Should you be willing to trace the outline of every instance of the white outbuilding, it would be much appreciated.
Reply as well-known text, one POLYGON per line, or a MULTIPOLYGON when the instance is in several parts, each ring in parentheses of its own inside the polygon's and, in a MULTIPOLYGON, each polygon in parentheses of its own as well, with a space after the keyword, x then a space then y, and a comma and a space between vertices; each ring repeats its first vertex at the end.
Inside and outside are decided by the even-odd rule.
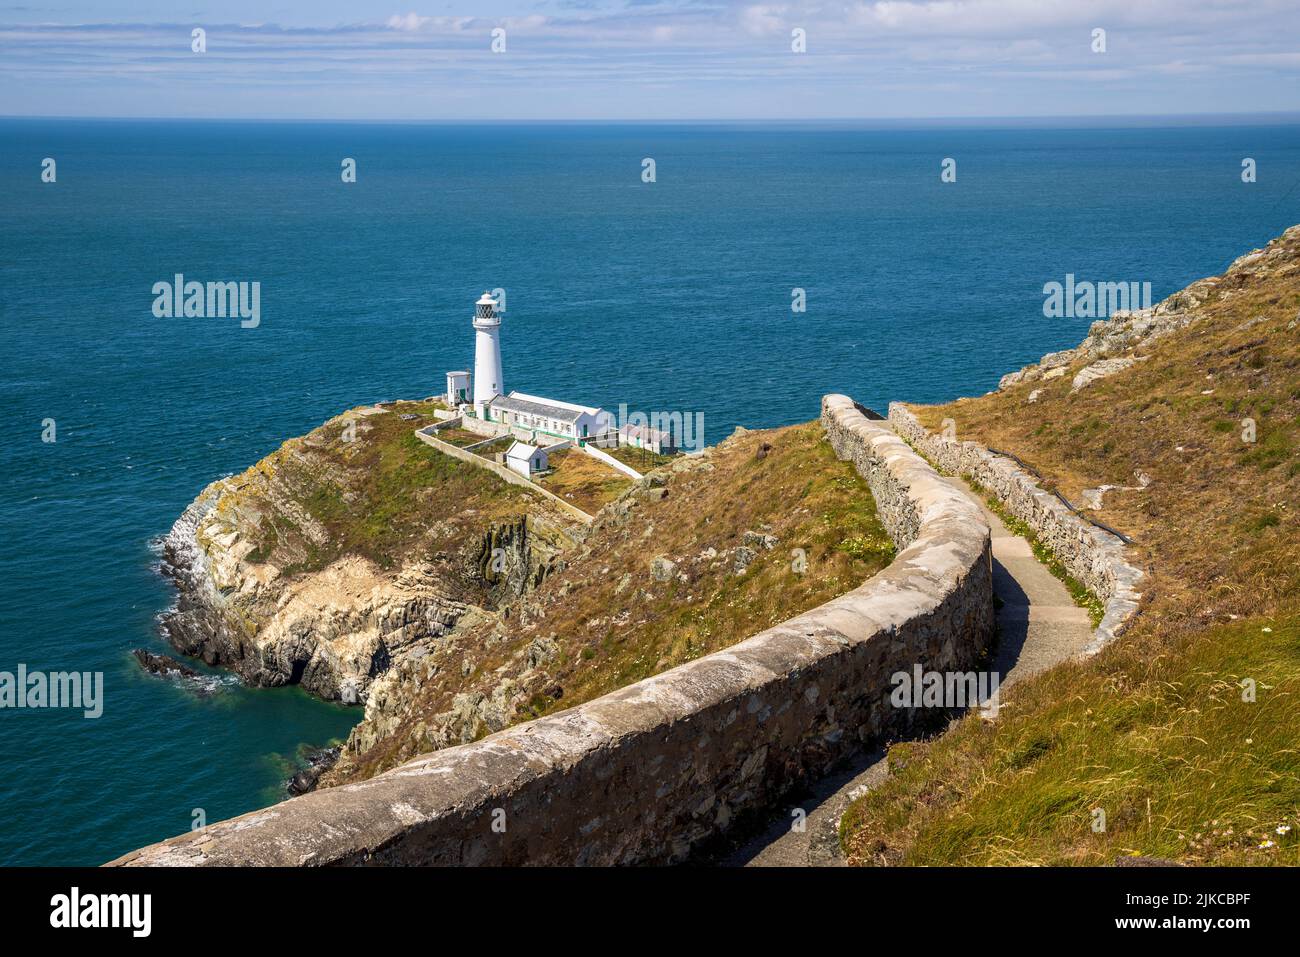
POLYGON ((446 402, 449 408, 455 409, 460 405, 471 401, 470 387, 471 375, 467 370, 446 372, 446 402))
POLYGON ((546 452, 541 448, 516 440, 511 445, 506 453, 506 466, 526 478, 530 477, 533 473, 545 470, 548 464, 548 458, 546 452))
POLYGON ((624 446, 648 450, 660 454, 673 454, 676 450, 676 445, 674 437, 671 433, 643 425, 625 424, 619 430, 619 444, 624 446))

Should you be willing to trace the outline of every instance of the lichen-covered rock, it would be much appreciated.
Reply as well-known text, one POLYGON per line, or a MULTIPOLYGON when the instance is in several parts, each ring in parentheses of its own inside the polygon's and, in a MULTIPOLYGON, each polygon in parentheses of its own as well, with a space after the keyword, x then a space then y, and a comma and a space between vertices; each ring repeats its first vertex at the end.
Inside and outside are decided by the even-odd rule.
POLYGON ((538 667, 553 659, 558 652, 558 645, 554 640, 548 637, 538 637, 529 645, 526 656, 527 667, 532 668, 538 667))
POLYGON ((666 582, 672 580, 676 572, 676 563, 664 556, 657 556, 650 562, 651 577, 658 582, 666 582))
POLYGON ((1085 367, 1078 372, 1072 381, 1071 393, 1076 392, 1096 381, 1126 370, 1141 361, 1143 357, 1124 357, 1097 361, 1085 367))
POLYGON ((734 552, 732 569, 734 574, 738 575, 742 575, 747 571, 749 566, 757 557, 757 551, 753 548, 747 545, 743 545, 736 548, 734 552))

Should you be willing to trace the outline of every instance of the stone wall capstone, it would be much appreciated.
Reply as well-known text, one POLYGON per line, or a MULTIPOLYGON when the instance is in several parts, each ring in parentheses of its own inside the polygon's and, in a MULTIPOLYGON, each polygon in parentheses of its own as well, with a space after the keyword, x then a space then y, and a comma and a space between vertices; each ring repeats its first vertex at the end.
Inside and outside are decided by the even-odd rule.
POLYGON ((1093 655, 1126 628, 1139 607, 1141 596, 1136 587, 1144 572, 1127 562, 1122 540, 1080 518, 1053 494, 1042 489, 1033 476, 1007 457, 994 454, 977 442, 952 440, 930 433, 907 407, 897 402, 889 404, 889 420, 897 433, 908 441, 937 467, 952 474, 969 476, 993 494, 1012 515, 1029 525, 1042 543, 1050 547, 1071 575, 1104 601, 1104 615, 1083 655, 1093 655))
POLYGON ((881 516, 900 548, 895 561, 853 591, 732 646, 562 712, 518 725, 472 743, 434 752, 360 783, 317 791, 135 851, 112 863, 121 865, 616 864, 677 862, 747 817, 768 811, 799 783, 822 775, 863 746, 909 732, 921 717, 915 710, 890 705, 891 675, 919 664, 930 670, 968 670, 983 657, 994 636, 990 531, 976 505, 947 484, 891 431, 863 416, 844 395, 823 399, 822 423, 839 458, 850 459, 871 485, 881 516))

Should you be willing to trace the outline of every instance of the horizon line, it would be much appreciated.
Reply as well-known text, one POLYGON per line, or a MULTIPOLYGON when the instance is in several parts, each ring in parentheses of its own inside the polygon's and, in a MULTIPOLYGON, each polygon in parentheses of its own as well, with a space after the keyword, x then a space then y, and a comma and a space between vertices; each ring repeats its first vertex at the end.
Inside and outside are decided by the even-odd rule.
POLYGON ((822 124, 908 124, 972 124, 990 122, 1048 122, 1157 121, 1161 120, 1208 121, 1271 119, 1300 123, 1300 110, 1237 112, 1022 114, 994 114, 974 116, 954 116, 948 115, 897 117, 884 116, 801 118, 775 117, 712 117, 700 118, 522 117, 476 118, 437 117, 424 118, 380 117, 239 116, 141 115, 96 116, 81 114, 0 114, 0 120, 73 120, 107 122, 151 121, 174 122, 325 123, 420 125, 502 125, 647 124, 761 124, 806 126, 822 124))

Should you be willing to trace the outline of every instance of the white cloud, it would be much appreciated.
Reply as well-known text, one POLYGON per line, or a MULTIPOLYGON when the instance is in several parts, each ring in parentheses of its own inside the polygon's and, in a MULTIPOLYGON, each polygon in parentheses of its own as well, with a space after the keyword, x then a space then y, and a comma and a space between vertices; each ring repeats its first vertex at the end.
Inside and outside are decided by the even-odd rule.
POLYGON ((455 17, 443 17, 423 16, 413 12, 409 12, 403 15, 392 15, 386 22, 386 26, 390 29, 403 32, 431 32, 454 33, 465 31, 477 22, 487 23, 476 18, 467 16, 455 17))
POLYGON ((769 36, 788 33, 797 24, 790 21, 790 8, 783 5, 753 5, 745 8, 740 12, 739 21, 742 29, 752 36, 769 36))
POLYGON ((406 31, 416 31, 433 18, 420 16, 412 11, 404 15, 395 15, 390 17, 386 25, 392 29, 406 31))

